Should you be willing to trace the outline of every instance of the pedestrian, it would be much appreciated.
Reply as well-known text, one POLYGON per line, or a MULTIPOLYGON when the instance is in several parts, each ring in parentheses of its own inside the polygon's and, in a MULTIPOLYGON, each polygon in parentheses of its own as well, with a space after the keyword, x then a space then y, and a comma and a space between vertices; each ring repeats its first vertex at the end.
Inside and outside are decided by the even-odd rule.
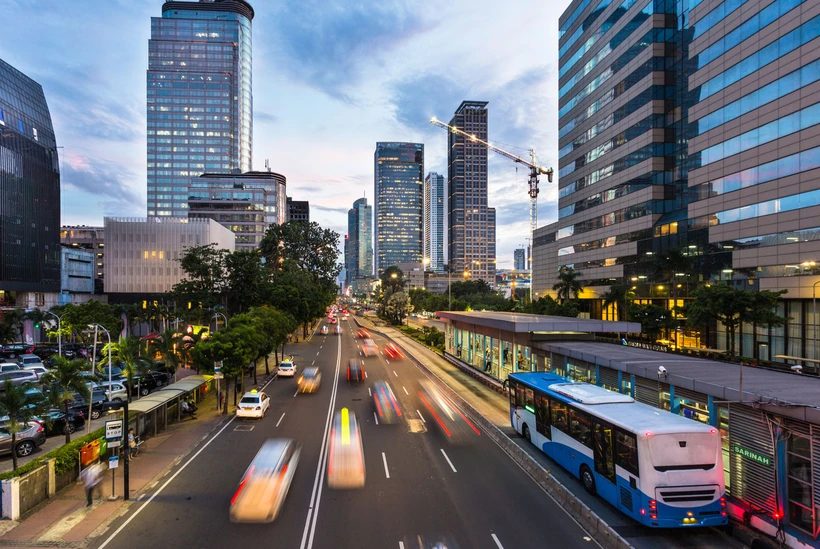
POLYGON ((137 458, 138 453, 138 447, 136 439, 135 432, 132 427, 128 432, 128 437, 129 455, 131 459, 137 458))
POLYGON ((93 495, 95 488, 100 484, 102 477, 102 465, 98 462, 89 466, 82 471, 80 476, 85 488, 87 499, 87 507, 90 507, 93 503, 93 495))
POLYGON ((192 418, 196 419, 195 415, 198 409, 198 408, 195 403, 193 398, 191 396, 188 401, 188 407, 190 411, 192 418))

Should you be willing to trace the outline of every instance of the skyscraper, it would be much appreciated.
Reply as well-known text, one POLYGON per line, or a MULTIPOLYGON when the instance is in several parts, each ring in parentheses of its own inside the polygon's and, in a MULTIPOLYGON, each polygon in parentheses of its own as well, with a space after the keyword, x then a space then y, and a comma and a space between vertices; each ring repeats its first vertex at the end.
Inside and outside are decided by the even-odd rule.
POLYGON ((444 176, 432 171, 426 176, 424 184, 423 224, 424 230, 424 246, 423 253, 424 257, 430 260, 427 269, 439 273, 443 272, 444 256, 443 252, 444 246, 444 176))
POLYGON ((373 273, 372 222, 372 207, 368 205, 366 197, 355 201, 352 208, 348 212, 348 233, 345 243, 345 265, 347 273, 346 284, 354 288, 354 293, 356 287, 355 280, 369 278, 373 273))
POLYGON ((46 307, 44 293, 54 293, 50 306, 56 305, 61 282, 60 262, 60 174, 55 136, 47 103, 41 85, 0 59, 0 306, 46 307), (38 299, 30 299, 36 293, 38 299))
POLYGON ((298 201, 294 200, 290 197, 287 197, 287 221, 300 221, 310 223, 310 210, 309 201, 298 201))
POLYGON ((375 232, 376 262, 377 274, 400 262, 421 262, 423 249, 423 223, 422 208, 423 204, 424 152, 424 144, 389 142, 377 142, 375 153, 375 191, 374 195, 375 213, 375 232))
POLYGON ((514 250, 514 269, 519 272, 527 270, 525 253, 525 249, 521 248, 514 250))
POLYGON ((254 14, 251 4, 243 0, 211 0, 207 1, 166 1, 162 7, 162 17, 152 17, 147 78, 147 211, 148 217, 161 216, 187 217, 188 212, 188 187, 191 179, 205 173, 229 173, 233 170, 250 171, 252 164, 252 129, 251 24, 254 14))
MULTIPOLYGON (((488 209, 487 148, 460 135, 448 132, 448 261, 452 272, 468 271, 472 279, 482 279, 493 287, 495 283, 495 210, 488 209)), ((453 126, 484 141, 488 140, 488 120, 487 101, 463 101, 449 123, 453 126)))

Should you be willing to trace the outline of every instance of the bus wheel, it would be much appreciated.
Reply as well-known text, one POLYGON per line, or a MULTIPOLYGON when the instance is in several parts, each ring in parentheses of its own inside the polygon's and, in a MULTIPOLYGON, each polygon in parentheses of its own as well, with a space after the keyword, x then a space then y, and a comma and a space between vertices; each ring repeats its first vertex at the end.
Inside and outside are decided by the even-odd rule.
POLYGON ((529 427, 525 424, 522 431, 523 436, 527 441, 527 442, 531 443, 531 436, 529 427))
POLYGON ((590 469, 585 465, 583 465, 580 470, 580 475, 584 488, 588 493, 592 495, 596 495, 596 491, 595 480, 593 475, 590 469))

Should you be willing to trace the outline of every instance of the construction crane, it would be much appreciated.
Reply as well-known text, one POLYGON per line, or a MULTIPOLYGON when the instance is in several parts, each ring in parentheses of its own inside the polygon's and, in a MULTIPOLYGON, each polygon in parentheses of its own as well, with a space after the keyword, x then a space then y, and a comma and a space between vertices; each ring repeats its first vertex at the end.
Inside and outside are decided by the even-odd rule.
MULTIPOLYGON (((553 168, 547 168, 537 165, 535 149, 529 149, 530 156, 531 160, 529 161, 514 154, 495 146, 490 143, 480 139, 473 135, 439 120, 434 116, 430 121, 430 123, 439 127, 447 130, 454 134, 463 136, 472 142, 480 144, 488 149, 497 153, 517 163, 523 164, 530 169, 528 194, 530 198, 530 242, 534 241, 534 233, 537 227, 537 197, 539 193, 539 175, 547 175, 549 183, 553 182, 553 168)), ((530 298, 532 301, 532 283, 530 289, 530 298)))

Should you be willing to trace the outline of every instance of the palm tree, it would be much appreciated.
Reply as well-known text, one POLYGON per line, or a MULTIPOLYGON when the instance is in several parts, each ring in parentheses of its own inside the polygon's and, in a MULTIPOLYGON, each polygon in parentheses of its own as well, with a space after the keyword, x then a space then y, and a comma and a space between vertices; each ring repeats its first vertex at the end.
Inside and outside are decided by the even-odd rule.
POLYGON ((182 335, 177 333, 172 329, 164 331, 159 338, 150 341, 150 349, 161 354, 166 367, 175 374, 181 362, 180 353, 182 346, 182 335))
MULTIPOLYGON (((132 396, 131 392, 134 385, 134 375, 141 376, 150 363, 146 357, 142 356, 141 351, 140 338, 137 336, 129 336, 125 338, 121 338, 118 342, 111 344, 112 358, 121 364, 126 377, 128 388, 128 400, 131 401, 132 396)), ((143 391, 141 386, 137 396, 143 391)))
POLYGON ((577 299, 578 295, 583 291, 583 285, 577 279, 582 278, 582 273, 570 267, 562 267, 558 274, 558 282, 551 288, 557 292, 558 301, 562 304, 572 299, 577 299))
POLYGON ((608 291, 602 295, 604 309, 614 304, 616 307, 616 319, 620 321, 627 320, 628 303, 634 299, 634 294, 625 284, 617 283, 612 285, 608 291))
POLYGON ((13 309, 11 310, 7 310, 3 312, 3 322, 12 327, 20 338, 20 342, 23 343, 24 334, 23 323, 26 319, 26 312, 22 309, 13 309))
MULTIPOLYGON (((87 362, 82 359, 69 360, 64 357, 54 357, 53 368, 44 374, 41 379, 44 385, 51 385, 52 391, 56 393, 65 414, 69 414, 69 403, 74 401, 74 394, 79 393, 86 401, 90 403, 90 392, 87 379, 80 374, 87 366, 87 362)), ((66 444, 70 443, 70 434, 66 429, 66 444)))
MULTIPOLYGON (((39 407, 40 403, 36 401, 34 394, 27 392, 34 387, 31 383, 25 383, 19 386, 13 385, 10 380, 5 380, 4 390, 0 395, 0 412, 10 417, 4 428, 11 434, 12 461, 14 470, 18 469, 18 450, 16 440, 16 435, 25 428, 34 415, 40 412, 39 407)), ((29 455, 34 448, 30 442, 21 444, 20 451, 25 455, 29 455)))

